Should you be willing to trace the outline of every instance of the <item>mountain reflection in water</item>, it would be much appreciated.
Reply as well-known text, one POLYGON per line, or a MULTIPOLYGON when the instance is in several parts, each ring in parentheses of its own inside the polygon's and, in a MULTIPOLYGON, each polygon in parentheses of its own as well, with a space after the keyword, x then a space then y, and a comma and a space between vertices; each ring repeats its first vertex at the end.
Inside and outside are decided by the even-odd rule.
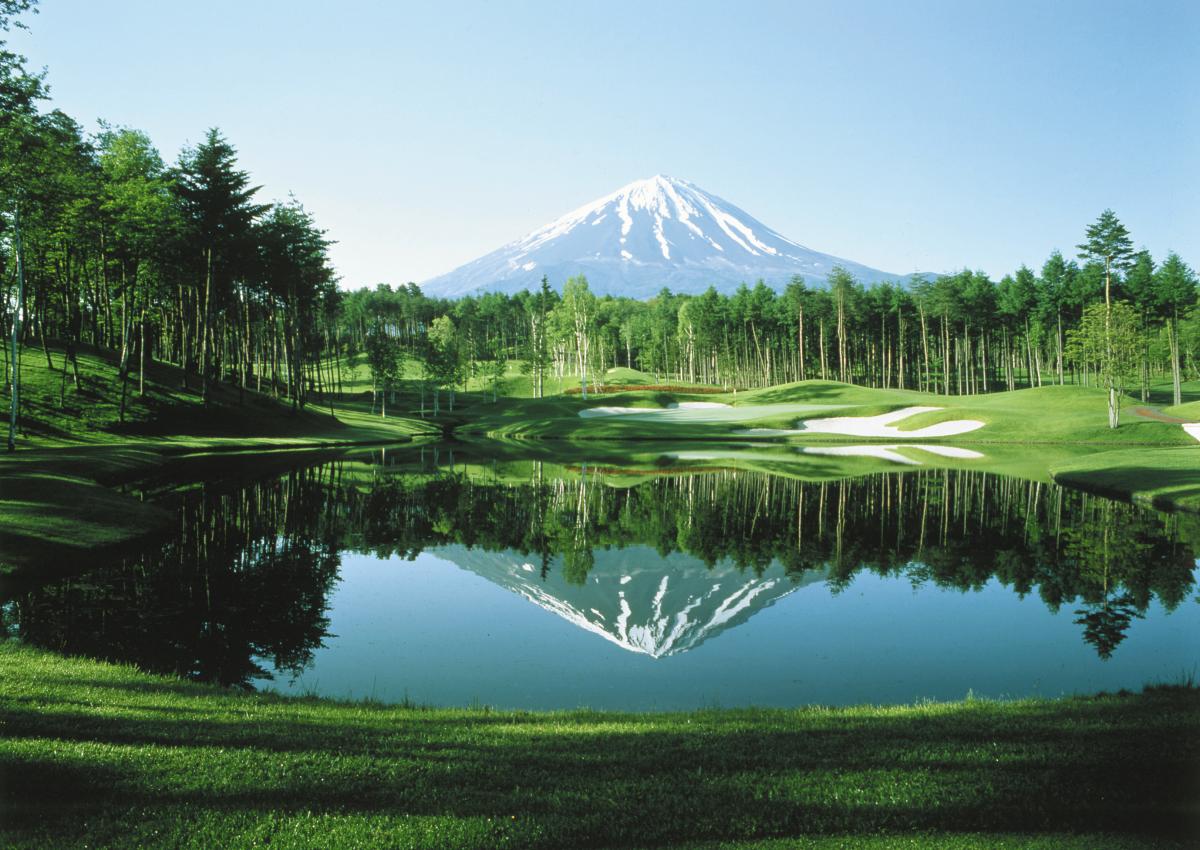
POLYGON ((136 554, 8 596, 2 608, 4 630, 30 643, 68 653, 132 662, 145 669, 245 687, 272 674, 297 677, 330 636, 329 604, 339 580, 342 552, 409 559, 429 550, 628 650, 658 658, 684 653, 741 624, 800 587, 820 582, 839 592, 864 573, 907 580, 914 586, 977 591, 992 581, 1021 596, 1036 594, 1050 611, 1069 610, 1080 633, 1102 659, 1114 655, 1131 625, 1156 600, 1168 612, 1186 600, 1194 582, 1197 519, 1166 514, 1050 485, 976 472, 919 469, 814 483, 732 468, 633 476, 611 468, 565 467, 537 461, 492 465, 484 458, 444 466, 413 450, 342 457, 262 477, 209 480, 174 495, 180 516, 175 536, 136 554))

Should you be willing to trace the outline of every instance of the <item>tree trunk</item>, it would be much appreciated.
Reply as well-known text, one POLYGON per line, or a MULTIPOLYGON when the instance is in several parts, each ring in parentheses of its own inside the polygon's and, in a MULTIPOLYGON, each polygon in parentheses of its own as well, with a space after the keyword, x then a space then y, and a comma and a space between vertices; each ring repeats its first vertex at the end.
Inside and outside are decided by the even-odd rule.
POLYGON ((201 354, 200 359, 202 400, 205 405, 209 403, 210 392, 209 353, 210 303, 213 271, 212 249, 210 245, 205 251, 206 267, 204 301, 202 312, 201 337, 201 354))

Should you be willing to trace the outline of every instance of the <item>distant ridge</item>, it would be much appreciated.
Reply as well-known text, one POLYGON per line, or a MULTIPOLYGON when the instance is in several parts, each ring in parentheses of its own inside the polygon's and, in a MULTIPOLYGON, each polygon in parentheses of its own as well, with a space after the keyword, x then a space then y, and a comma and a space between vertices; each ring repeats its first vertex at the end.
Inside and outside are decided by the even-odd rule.
POLYGON ((585 273, 594 292, 645 299, 667 286, 674 292, 699 293, 712 286, 728 294, 743 282, 752 285, 760 279, 781 290, 794 275, 801 274, 810 285, 821 286, 834 265, 841 265, 864 283, 907 278, 813 250, 781 235, 735 206, 685 180, 659 175, 629 184, 463 266, 424 282, 421 287, 432 296, 452 297, 488 291, 512 293, 536 288, 544 274, 557 289, 568 277, 585 273))

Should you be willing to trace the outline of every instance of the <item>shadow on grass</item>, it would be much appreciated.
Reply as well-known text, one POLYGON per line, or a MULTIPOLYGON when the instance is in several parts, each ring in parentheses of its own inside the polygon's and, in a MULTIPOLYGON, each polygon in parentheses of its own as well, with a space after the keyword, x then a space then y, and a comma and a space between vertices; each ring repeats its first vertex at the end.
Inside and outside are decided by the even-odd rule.
MULTIPOLYGON (((1155 508, 1166 509, 1178 507, 1200 508, 1200 472, 1195 469, 1166 469, 1158 467, 1115 466, 1090 470, 1066 471, 1054 477, 1065 484, 1104 495, 1128 500, 1131 491, 1149 493, 1148 500, 1155 508)), ((1200 462, 1200 447, 1194 450, 1200 462)))
MULTIPOLYGON (((1072 700, 1060 703, 976 704, 941 711, 859 715, 842 712, 718 712, 657 716, 580 713, 553 715, 407 711, 359 707, 333 712, 327 704, 246 698, 213 704, 193 693, 196 718, 168 717, 121 698, 129 717, 114 717, 105 698, 90 697, 104 712, 73 706, 64 711, 7 701, 0 714, 11 747, 0 766, 7 777, 34 776, 32 787, 6 791, 18 814, 23 806, 136 810, 180 805, 226 812, 267 810, 458 818, 518 816, 532 830, 523 838, 529 846, 587 846, 860 831, 1110 831, 1184 836, 1197 828, 1199 693, 1178 688, 1119 699, 1072 700)), ((114 688, 110 682, 74 682, 82 692, 114 688)), ((138 686, 114 689, 130 697, 147 692, 138 686)))

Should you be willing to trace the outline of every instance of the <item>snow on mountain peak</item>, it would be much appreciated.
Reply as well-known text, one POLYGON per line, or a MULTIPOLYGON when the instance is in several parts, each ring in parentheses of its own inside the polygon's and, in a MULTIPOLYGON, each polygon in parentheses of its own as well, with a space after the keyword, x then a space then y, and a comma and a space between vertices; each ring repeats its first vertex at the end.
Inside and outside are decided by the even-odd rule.
POLYGON ((700 292, 712 285, 725 292, 760 278, 779 288, 799 273, 812 283, 822 282, 835 264, 843 265, 865 282, 896 278, 891 275, 809 249, 777 233, 738 208, 686 180, 660 174, 628 184, 545 225, 487 255, 423 284, 430 294, 452 296, 488 290, 511 292, 534 288, 544 274, 558 287, 571 275, 585 274, 596 292, 645 297, 666 286, 681 292, 700 292))
POLYGON ((638 545, 619 550, 596 550, 586 584, 574 586, 564 578, 561 569, 544 576, 517 553, 479 551, 455 545, 439 548, 438 555, 515 593, 571 623, 629 651, 658 658, 685 653, 726 630, 749 620, 754 614, 803 587, 823 582, 827 577, 823 571, 810 573, 802 578, 787 576, 781 564, 773 564, 763 575, 745 573, 726 561, 715 566, 678 552, 668 556, 665 570, 645 569, 648 550, 638 545))

